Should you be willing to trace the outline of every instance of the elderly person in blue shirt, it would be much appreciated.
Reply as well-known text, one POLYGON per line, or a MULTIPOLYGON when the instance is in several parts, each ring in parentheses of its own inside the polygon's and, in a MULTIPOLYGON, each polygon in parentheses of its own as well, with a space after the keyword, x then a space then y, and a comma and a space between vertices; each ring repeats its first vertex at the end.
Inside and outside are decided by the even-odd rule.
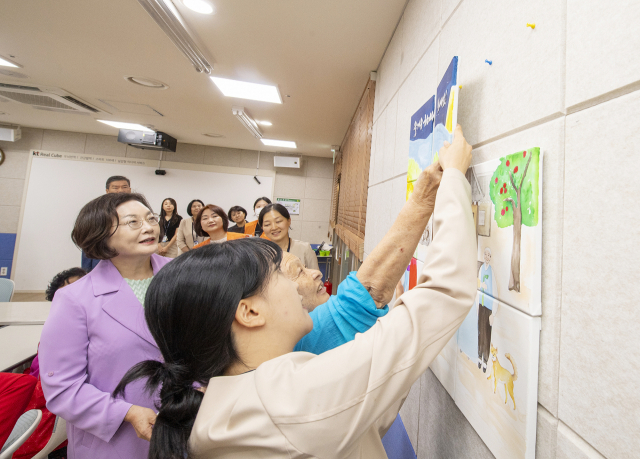
MULTIPOLYGON (((374 325, 377 319, 387 314, 389 310, 387 303, 392 299, 395 287, 404 273, 419 242, 421 236, 433 212, 437 192, 442 174, 441 166, 436 162, 422 172, 409 199, 405 204, 390 230, 363 263, 359 270, 351 273, 338 287, 337 295, 331 297, 324 288, 320 271, 306 268, 296 256, 289 253, 283 253, 281 268, 288 278, 297 283, 303 306, 309 311, 314 324, 313 330, 298 342, 294 350, 320 354, 353 340, 356 334, 365 332, 374 325)), ((398 434, 397 425, 401 422, 397 419, 389 431, 398 434)), ((397 440, 392 440, 393 444, 397 444, 397 440)))

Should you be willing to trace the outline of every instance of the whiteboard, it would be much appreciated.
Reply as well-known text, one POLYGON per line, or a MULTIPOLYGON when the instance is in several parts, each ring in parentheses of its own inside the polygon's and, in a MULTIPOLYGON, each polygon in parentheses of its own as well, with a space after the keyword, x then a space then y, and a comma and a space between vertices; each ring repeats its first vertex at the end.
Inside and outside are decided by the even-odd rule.
POLYGON ((43 291, 55 274, 65 269, 81 265, 81 252, 71 241, 71 232, 80 209, 88 202, 104 193, 106 180, 112 175, 123 175, 130 179, 132 191, 144 194, 155 213, 160 213, 162 201, 170 196, 177 201, 178 213, 184 218, 189 218, 185 208, 192 199, 200 199, 206 204, 216 204, 226 211, 236 204, 247 209, 251 221, 254 200, 261 196, 272 198, 275 172, 271 171, 260 171, 259 184, 253 178, 254 170, 195 164, 173 163, 163 162, 164 176, 155 175, 157 161, 52 152, 32 151, 24 196, 13 273, 17 291, 43 291))

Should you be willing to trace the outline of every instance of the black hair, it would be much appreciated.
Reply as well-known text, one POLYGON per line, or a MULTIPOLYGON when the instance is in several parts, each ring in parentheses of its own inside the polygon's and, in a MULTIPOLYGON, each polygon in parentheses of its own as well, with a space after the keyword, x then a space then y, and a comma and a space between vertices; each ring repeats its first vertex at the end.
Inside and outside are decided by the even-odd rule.
POLYGON ((208 236, 208 233, 205 232, 202 227, 201 220, 203 212, 208 209, 220 217, 223 221, 223 229, 227 233, 229 224, 229 219, 227 215, 222 208, 213 204, 209 204, 204 206, 196 217, 194 221, 194 227, 195 231, 198 236, 208 236))
POLYGON ((193 203, 198 202, 204 207, 205 205, 203 201, 199 199, 195 199, 188 203, 187 212, 188 215, 193 217, 192 211, 191 210, 193 203))
POLYGON ((278 203, 270 204, 262 209, 258 218, 259 224, 262 227, 264 217, 268 212, 275 211, 281 214, 285 218, 290 220, 290 216, 289 212, 286 207, 278 203))
POLYGON ((242 212, 244 215, 245 220, 247 216, 247 212, 243 207, 239 206, 234 206, 230 208, 228 213, 228 217, 231 218, 232 212, 242 212))
POLYGON ((46 300, 50 302, 53 301, 54 296, 57 290, 64 286, 68 285, 68 280, 73 277, 77 277, 79 278, 84 277, 87 273, 83 268, 75 267, 56 274, 50 282, 45 292, 46 296, 45 295, 46 300))
POLYGON ((268 203, 269 204, 273 203, 272 202, 268 197, 259 197, 254 203, 253 208, 255 211, 255 208, 258 202, 260 201, 264 201, 268 203))
POLYGON ((145 300, 145 319, 162 355, 163 361, 148 360, 138 363, 127 372, 114 391, 113 397, 123 395, 128 384, 140 379, 146 379, 146 389, 151 395, 160 387, 159 402, 155 405, 158 412, 150 442, 149 459, 181 459, 189 457, 188 440, 204 394, 194 388, 194 383, 206 386, 211 378, 223 375, 227 367, 241 360, 232 335, 232 326, 240 300, 263 293, 273 274, 279 269, 283 251, 272 242, 256 237, 209 245, 183 254, 160 270, 150 283, 145 300))
POLYGON ((111 183, 117 181, 126 181, 130 187, 130 180, 127 178, 123 176, 112 176, 108 178, 106 184, 106 189, 108 189, 111 183))
POLYGON ((176 201, 172 198, 165 198, 162 202, 161 208, 160 219, 160 223, 162 223, 160 226, 160 240, 162 240, 165 234, 164 233, 165 229, 164 225, 165 221, 166 213, 164 209, 164 205, 165 201, 169 200, 174 208, 171 219, 170 220, 170 224, 175 224, 183 218, 177 213, 177 205, 176 201))
POLYGON ((72 239, 76 246, 82 250, 87 257, 94 259, 110 259, 118 255, 116 250, 108 246, 108 240, 115 232, 113 225, 114 220, 118 222, 117 207, 129 201, 138 201, 152 212, 151 207, 143 195, 136 193, 107 193, 87 203, 80 211, 71 234, 72 239))

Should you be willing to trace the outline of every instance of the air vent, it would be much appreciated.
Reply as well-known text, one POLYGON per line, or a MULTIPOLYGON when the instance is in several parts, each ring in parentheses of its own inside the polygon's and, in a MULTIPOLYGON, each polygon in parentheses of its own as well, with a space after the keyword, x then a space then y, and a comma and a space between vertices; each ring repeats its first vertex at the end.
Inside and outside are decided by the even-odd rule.
POLYGON ((40 92, 42 91, 38 88, 36 87, 17 85, 2 83, 0 83, 0 88, 14 89, 21 90, 26 90, 36 92, 40 92))
POLYGON ((73 97, 69 96, 63 96, 63 100, 64 99, 82 107, 94 113, 98 113, 100 111, 99 110, 92 107, 85 103, 81 102, 73 97))
POLYGON ((70 113, 82 113, 93 114, 106 112, 90 105, 69 93, 61 89, 42 86, 33 86, 17 85, 5 83, 0 83, 0 95, 15 102, 28 105, 34 108, 48 110, 70 113))

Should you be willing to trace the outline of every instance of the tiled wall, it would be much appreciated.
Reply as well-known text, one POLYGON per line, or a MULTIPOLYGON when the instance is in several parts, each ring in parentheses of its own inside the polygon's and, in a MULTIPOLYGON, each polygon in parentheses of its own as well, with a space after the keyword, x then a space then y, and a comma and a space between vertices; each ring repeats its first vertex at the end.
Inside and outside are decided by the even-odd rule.
MULTIPOLYGON (((632 177, 640 165, 640 58, 640 36, 635 29, 640 20, 640 1, 548 0, 525 2, 470 0, 410 0, 378 70, 367 215, 397 215, 404 201, 410 117, 433 93, 438 81, 454 55, 460 56, 459 73, 461 87, 458 119, 473 149, 476 164, 533 145, 544 149, 543 232, 543 307, 539 370, 537 458, 637 458, 640 450, 640 351, 640 309, 636 304, 640 293, 640 215, 636 201, 640 193, 640 182, 632 177), (526 27, 527 22, 536 24, 535 30, 526 27)), ((415 385, 401 413, 419 458, 488 458, 493 457, 430 370, 415 385)), ((367 219, 365 252, 369 254, 391 225, 393 218, 367 219)))
MULTIPOLYGON (((29 151, 34 149, 149 159, 158 159, 158 152, 136 149, 116 141, 117 137, 30 128, 22 128, 22 139, 17 142, 0 142, 0 146, 6 154, 6 160, 0 167, 0 266, 11 266, 27 167, 29 151)), ((292 216, 291 237, 311 243, 326 242, 330 210, 333 164, 330 158, 303 156, 301 169, 276 169, 274 196, 301 199, 300 215, 292 216)), ((163 158, 168 161, 248 168, 256 168, 259 153, 255 151, 179 143, 176 153, 166 153, 163 158)), ((274 153, 260 152, 260 170, 275 170, 273 163, 274 153)))

